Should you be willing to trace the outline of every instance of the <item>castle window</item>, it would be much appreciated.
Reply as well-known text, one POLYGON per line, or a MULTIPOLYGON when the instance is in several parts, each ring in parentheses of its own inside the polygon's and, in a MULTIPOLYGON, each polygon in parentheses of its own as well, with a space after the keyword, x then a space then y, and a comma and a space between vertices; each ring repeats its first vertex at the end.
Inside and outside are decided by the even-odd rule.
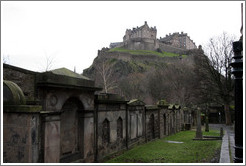
POLYGON ((105 119, 102 124, 103 129, 102 130, 102 142, 105 143, 109 143, 110 141, 110 122, 106 119, 105 119))
POLYGON ((117 121, 117 139, 119 139, 123 138, 123 121, 121 117, 119 117, 117 121))

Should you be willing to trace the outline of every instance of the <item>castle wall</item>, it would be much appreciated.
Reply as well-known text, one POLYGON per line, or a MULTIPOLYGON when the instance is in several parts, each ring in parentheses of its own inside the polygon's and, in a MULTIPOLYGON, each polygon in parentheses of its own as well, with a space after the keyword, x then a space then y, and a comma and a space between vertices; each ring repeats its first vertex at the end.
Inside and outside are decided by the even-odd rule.
POLYGON ((186 51, 188 50, 184 49, 175 47, 171 45, 165 44, 160 42, 159 45, 159 46, 161 50, 166 52, 170 52, 182 55, 182 54, 186 54, 186 51))
POLYGON ((124 48, 132 50, 156 50, 156 45, 155 41, 151 39, 145 38, 146 39, 133 40, 129 40, 125 46, 124 44, 124 48))
POLYGON ((191 41, 189 37, 186 36, 186 49, 190 50, 191 49, 196 49, 197 48, 195 44, 193 44, 195 43, 191 41))
POLYGON ((156 31, 151 30, 145 26, 142 30, 141 34, 141 38, 146 38, 154 40, 156 39, 156 31))
POLYGON ((181 34, 176 32, 176 33, 171 34, 167 35, 166 36, 166 37, 160 39, 162 43, 164 43, 168 45, 172 46, 176 48, 179 48, 187 50, 195 49, 197 48, 195 44, 190 38, 191 37, 187 36, 187 33, 183 33, 183 31, 181 34))

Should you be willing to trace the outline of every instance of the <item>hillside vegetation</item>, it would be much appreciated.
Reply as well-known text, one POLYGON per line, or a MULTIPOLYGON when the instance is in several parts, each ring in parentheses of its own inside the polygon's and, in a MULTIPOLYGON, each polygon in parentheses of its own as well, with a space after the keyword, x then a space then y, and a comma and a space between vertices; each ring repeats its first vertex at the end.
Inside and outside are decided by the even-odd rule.
POLYGON ((84 70, 83 75, 95 80, 96 85, 103 88, 103 92, 119 94, 129 100, 136 98, 141 100, 148 104, 153 104, 162 99, 166 99, 170 103, 177 103, 183 105, 188 105, 195 102, 198 98, 196 93, 196 89, 199 88, 195 71, 196 71, 195 58, 197 53, 190 53, 186 55, 181 55, 173 53, 161 52, 146 50, 129 50, 122 48, 115 48, 111 49, 105 49, 98 52, 98 56, 95 58, 93 63, 89 68, 84 70))
POLYGON ((123 52, 128 53, 132 55, 156 55, 162 57, 172 57, 179 56, 186 57, 186 55, 181 55, 173 53, 167 52, 163 52, 165 51, 160 52, 148 50, 131 50, 123 48, 114 48, 112 49, 111 49, 107 52, 123 52))

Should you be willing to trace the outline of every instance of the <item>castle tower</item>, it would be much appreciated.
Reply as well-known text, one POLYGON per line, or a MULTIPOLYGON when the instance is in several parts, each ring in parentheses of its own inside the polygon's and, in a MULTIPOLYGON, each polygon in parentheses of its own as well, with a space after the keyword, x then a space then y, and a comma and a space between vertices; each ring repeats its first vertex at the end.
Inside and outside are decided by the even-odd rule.
POLYGON ((145 21, 143 26, 135 28, 131 29, 133 30, 127 29, 124 37, 123 38, 124 47, 128 49, 137 50, 155 50, 157 46, 156 45, 156 40, 157 30, 155 26, 154 28, 148 26, 147 21, 145 21))

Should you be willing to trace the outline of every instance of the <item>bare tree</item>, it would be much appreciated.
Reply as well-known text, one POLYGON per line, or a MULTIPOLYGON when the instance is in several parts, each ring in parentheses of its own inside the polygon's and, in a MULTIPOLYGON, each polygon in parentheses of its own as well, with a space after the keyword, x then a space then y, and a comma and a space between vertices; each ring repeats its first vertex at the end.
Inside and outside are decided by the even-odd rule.
POLYGON ((182 59, 176 61, 172 63, 168 63, 157 68, 151 72, 149 74, 148 79, 149 77, 148 87, 150 95, 153 97, 154 101, 157 101, 163 99, 167 100, 170 103, 176 103, 180 104, 184 106, 190 106, 193 101, 195 97, 194 98, 193 91, 194 84, 195 82, 193 68, 193 64, 191 64, 191 58, 185 58, 184 60, 182 59))
POLYGON ((45 71, 49 71, 52 67, 54 62, 54 57, 48 56, 47 55, 45 60, 46 62, 45 71))
POLYGON ((171 89, 170 80, 168 81, 167 82, 169 71, 166 66, 162 68, 158 68, 154 70, 149 71, 147 75, 148 81, 147 89, 148 89, 150 94, 155 102, 162 99, 166 99, 170 101, 169 98, 172 90, 171 89))
POLYGON ((124 79, 119 83, 119 87, 121 90, 123 94, 126 98, 130 100, 131 99, 135 98, 137 99, 144 100, 145 92, 145 86, 144 79, 146 79, 145 75, 143 73, 133 72, 135 73, 131 73, 124 79))
POLYGON ((40 71, 44 72, 42 71, 46 72, 52 69, 52 68, 56 61, 55 54, 57 53, 48 54, 44 49, 44 56, 40 64, 40 71))
POLYGON ((234 40, 236 38, 224 32, 222 35, 212 38, 210 40, 205 50, 205 54, 207 55, 208 59, 205 60, 206 69, 209 75, 210 81, 210 87, 213 87, 213 95, 217 101, 222 102, 220 103, 224 105, 225 112, 226 124, 229 125, 231 124, 231 117, 229 109, 229 107, 233 99, 232 96, 233 87, 231 71, 230 63, 231 61, 233 52, 232 51, 232 43, 234 40))
POLYGON ((110 63, 111 62, 108 62, 104 60, 100 64, 95 67, 98 74, 99 74, 99 78, 98 78, 100 81, 103 87, 103 91, 106 93, 110 92, 111 91, 117 87, 116 84, 116 80, 113 79, 113 74, 112 67, 110 63))

